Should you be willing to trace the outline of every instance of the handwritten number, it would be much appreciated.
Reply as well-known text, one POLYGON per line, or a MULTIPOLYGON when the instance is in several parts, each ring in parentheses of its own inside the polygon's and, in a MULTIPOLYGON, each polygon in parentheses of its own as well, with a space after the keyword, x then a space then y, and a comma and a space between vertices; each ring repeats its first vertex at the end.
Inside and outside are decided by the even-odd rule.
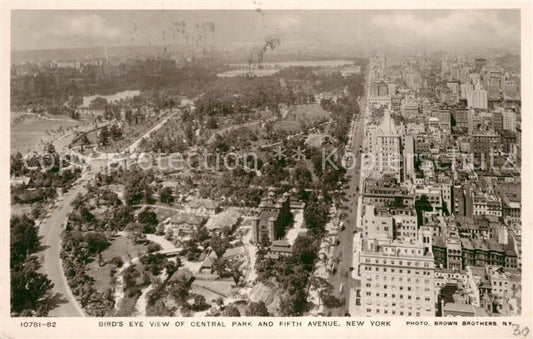
POLYGON ((517 336, 522 335, 520 336, 526 337, 529 333, 529 328, 527 327, 522 328, 524 329, 520 329, 520 325, 516 324, 513 324, 514 329, 513 334, 513 335, 517 336))

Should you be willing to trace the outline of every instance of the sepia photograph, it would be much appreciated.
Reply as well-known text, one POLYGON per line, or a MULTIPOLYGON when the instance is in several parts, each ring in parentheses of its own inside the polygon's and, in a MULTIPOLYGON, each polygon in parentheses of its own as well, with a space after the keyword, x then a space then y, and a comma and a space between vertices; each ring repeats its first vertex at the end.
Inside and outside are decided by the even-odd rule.
MULTIPOLYGON (((56 327, 63 318, 93 318, 94 329, 158 326, 189 327, 247 327, 255 319, 254 327, 320 327, 387 326, 396 318, 405 326, 461 325, 507 326, 509 336, 530 337, 529 327, 512 321, 531 316, 531 275, 524 281, 522 268, 532 264, 523 260, 523 236, 530 240, 531 217, 522 201, 522 127, 532 107, 529 97, 522 115, 524 88, 524 50, 531 58, 530 43, 524 49, 523 30, 531 27, 520 7, 481 8, 387 8, 317 9, 298 6, 271 8, 259 0, 246 2, 246 7, 188 8, 142 8, 73 7, 9 9, 8 41, 2 44, 6 75, 5 150, 6 224, 2 234, 8 257, 1 288, 9 299, 3 307, 15 327, 56 327), (155 325, 154 318, 169 324, 155 325)), ((524 242, 524 253, 531 253, 530 243, 524 242)))

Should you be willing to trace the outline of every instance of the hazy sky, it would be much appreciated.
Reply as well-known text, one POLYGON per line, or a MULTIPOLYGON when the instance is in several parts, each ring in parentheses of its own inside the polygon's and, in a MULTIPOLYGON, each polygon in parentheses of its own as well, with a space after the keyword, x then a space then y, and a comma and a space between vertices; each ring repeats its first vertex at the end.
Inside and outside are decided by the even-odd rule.
POLYGON ((311 46, 330 47, 342 45, 347 47, 354 46, 366 50, 370 47, 383 47, 400 48, 405 51, 420 50, 434 51, 438 49, 456 51, 462 49, 472 50, 489 46, 518 49, 520 45, 520 10, 401 10, 295 11, 269 10, 262 12, 250 10, 158 11, 150 10, 128 11, 111 10, 105 11, 83 10, 78 11, 42 10, 12 11, 12 49, 17 50, 104 46, 127 46, 173 44, 185 43, 188 37, 190 44, 201 35, 208 42, 227 44, 232 43, 256 43, 264 40, 265 36, 283 34, 284 42, 311 46), (214 33, 200 27, 203 22, 214 23, 214 33), (184 33, 175 23, 185 21, 184 33))

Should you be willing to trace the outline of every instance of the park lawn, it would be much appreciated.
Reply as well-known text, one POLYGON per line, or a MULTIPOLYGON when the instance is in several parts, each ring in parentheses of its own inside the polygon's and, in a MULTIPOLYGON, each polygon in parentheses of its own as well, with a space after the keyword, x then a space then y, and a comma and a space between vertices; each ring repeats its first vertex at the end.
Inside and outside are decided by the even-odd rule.
POLYGON ((28 153, 32 151, 42 152, 46 143, 54 141, 58 137, 67 131, 84 123, 80 121, 64 120, 33 119, 11 125, 11 153, 15 153, 19 151, 22 153, 28 153))
POLYGON ((103 266, 99 266, 99 261, 97 255, 93 261, 88 264, 88 274, 95 279, 95 287, 100 291, 105 291, 109 288, 112 288, 112 279, 111 272, 114 266, 114 265, 108 263, 115 257, 121 257, 125 264, 130 258, 134 258, 138 256, 146 253, 146 247, 142 244, 136 244, 125 235, 121 235, 111 240, 111 245, 105 250, 102 253, 103 266))
POLYGON ((273 124, 273 128, 278 131, 286 131, 290 133, 300 132, 301 131, 303 126, 301 121, 295 120, 280 120, 282 121, 277 121, 273 124))
POLYGON ((135 307, 137 303, 139 297, 128 297, 127 295, 122 299, 120 307, 115 316, 120 317, 131 316, 135 313, 136 309, 135 307))
POLYGON ((115 265, 108 264, 100 267, 98 263, 98 259, 97 258, 91 262, 87 265, 88 267, 88 274, 95 280, 94 285, 97 290, 103 292, 110 288, 113 288, 112 283, 112 279, 111 272, 114 266, 115 265))
POLYGON ((330 117, 330 113, 321 108, 319 104, 306 104, 304 105, 300 105, 293 107, 281 121, 276 121, 273 126, 275 130, 281 131, 280 130, 292 133, 301 132, 303 127, 305 126, 309 127, 330 117))
POLYGON ((283 120, 292 121, 303 121, 312 123, 324 119, 329 119, 330 113, 326 111, 317 103, 312 104, 299 105, 290 109, 290 110, 287 114, 283 120))
POLYGON ((146 249, 144 244, 138 244, 134 243, 132 239, 129 239, 126 234, 115 237, 111 242, 111 246, 102 252, 102 257, 104 262, 109 262, 113 257, 120 256, 124 262, 128 261, 128 255, 132 258, 137 257, 146 253, 146 249))

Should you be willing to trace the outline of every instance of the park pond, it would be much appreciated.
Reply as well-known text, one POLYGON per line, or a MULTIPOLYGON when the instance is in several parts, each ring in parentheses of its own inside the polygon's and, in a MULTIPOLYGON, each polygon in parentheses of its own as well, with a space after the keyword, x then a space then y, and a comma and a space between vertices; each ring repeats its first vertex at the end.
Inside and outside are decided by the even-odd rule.
POLYGON ((89 107, 90 103, 96 98, 99 97, 103 98, 107 100, 107 102, 114 102, 127 99, 132 98, 140 94, 140 90, 125 90, 112 95, 98 95, 84 96, 83 98, 83 102, 82 106, 85 107, 89 107))

